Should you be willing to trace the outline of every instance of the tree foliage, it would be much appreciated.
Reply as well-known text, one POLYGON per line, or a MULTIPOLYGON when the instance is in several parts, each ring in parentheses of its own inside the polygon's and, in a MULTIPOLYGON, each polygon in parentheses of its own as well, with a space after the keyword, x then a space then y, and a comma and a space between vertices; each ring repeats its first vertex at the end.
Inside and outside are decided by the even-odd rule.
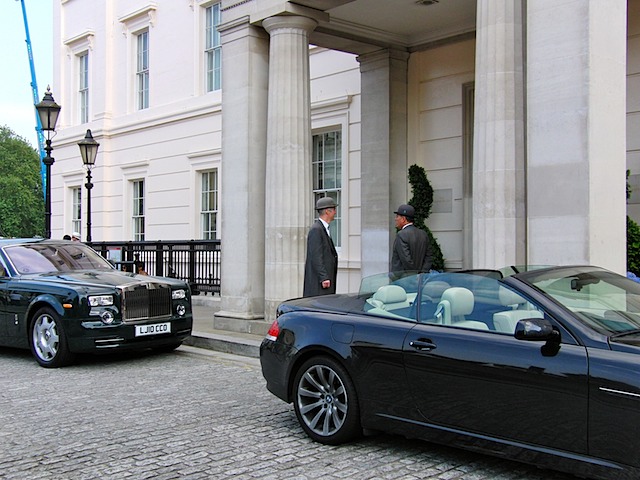
POLYGON ((635 274, 640 274, 640 226, 627 215, 627 271, 631 272, 635 274))
MULTIPOLYGON (((631 272, 635 274, 640 274, 640 227, 634 220, 627 216, 627 271, 631 272)), ((628 180, 631 171, 627 170, 626 175, 627 179, 626 190, 627 201, 631 195, 631 189, 628 180)))
POLYGON ((431 212, 431 208, 433 203, 433 189, 427 177, 425 169, 415 164, 409 167, 408 174, 409 182, 412 188, 412 197, 408 203, 414 207, 415 211, 414 225, 427 233, 430 241, 433 258, 432 269, 439 271, 444 271, 444 258, 439 244, 425 223, 431 212))
POLYGON ((42 236, 44 232, 44 201, 40 170, 40 159, 36 150, 24 139, 18 136, 8 126, 0 126, 0 236, 13 237, 25 237, 42 236))

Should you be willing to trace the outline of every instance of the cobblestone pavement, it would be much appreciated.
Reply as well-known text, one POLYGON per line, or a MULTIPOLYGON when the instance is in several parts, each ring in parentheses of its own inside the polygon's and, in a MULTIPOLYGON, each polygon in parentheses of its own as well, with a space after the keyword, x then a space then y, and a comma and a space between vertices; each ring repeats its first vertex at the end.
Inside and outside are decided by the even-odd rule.
POLYGON ((161 355, 143 354, 82 358, 77 365, 61 369, 43 369, 37 365, 28 352, 0 348, 0 479, 175 479, 335 479, 461 479, 576 480, 571 477, 514 463, 390 435, 378 435, 338 447, 323 446, 308 439, 298 426, 292 406, 281 402, 266 390, 257 360, 181 346, 175 353, 161 355))

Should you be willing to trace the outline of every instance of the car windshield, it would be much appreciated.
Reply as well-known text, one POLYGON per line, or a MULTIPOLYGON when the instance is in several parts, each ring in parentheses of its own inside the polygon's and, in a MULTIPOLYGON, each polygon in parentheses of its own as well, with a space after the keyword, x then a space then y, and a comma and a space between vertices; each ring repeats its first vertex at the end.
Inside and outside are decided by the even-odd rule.
POLYGON ((568 267, 557 269, 551 269, 525 273, 521 278, 554 299, 576 315, 584 324, 605 335, 622 335, 640 332, 640 284, 624 277, 596 267, 568 267))
POLYGON ((5 247, 4 251, 19 274, 27 274, 57 272, 66 272, 78 270, 94 269, 107 270, 113 268, 111 264, 89 247, 79 242, 63 244, 32 243, 5 247))

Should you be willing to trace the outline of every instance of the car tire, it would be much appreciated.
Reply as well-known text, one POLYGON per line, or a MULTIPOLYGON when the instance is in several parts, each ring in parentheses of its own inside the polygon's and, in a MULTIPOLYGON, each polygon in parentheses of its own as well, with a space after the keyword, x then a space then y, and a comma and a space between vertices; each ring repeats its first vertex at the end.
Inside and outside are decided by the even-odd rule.
POLYGON ((299 368, 295 377, 293 387, 293 400, 295 412, 300 424, 309 437, 320 443, 331 445, 342 444, 362 434, 359 415, 359 406, 356 391, 352 381, 345 369, 336 361, 328 357, 316 357, 308 360, 299 368))
POLYGON ((67 340, 60 316, 51 308, 46 307, 38 310, 31 320, 29 332, 29 342, 33 356, 40 365, 47 368, 57 368, 70 364, 73 360, 74 356, 69 350, 67 340))

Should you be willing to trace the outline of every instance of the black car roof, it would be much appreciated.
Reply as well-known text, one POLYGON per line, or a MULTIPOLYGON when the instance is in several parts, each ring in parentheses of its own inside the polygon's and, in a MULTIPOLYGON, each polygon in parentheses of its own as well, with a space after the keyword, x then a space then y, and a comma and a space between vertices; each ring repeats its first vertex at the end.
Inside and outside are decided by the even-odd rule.
POLYGON ((8 239, 3 237, 0 241, 0 248, 8 246, 17 245, 29 244, 40 243, 50 243, 54 244, 69 243, 68 241, 60 240, 54 240, 42 238, 14 238, 8 239))

